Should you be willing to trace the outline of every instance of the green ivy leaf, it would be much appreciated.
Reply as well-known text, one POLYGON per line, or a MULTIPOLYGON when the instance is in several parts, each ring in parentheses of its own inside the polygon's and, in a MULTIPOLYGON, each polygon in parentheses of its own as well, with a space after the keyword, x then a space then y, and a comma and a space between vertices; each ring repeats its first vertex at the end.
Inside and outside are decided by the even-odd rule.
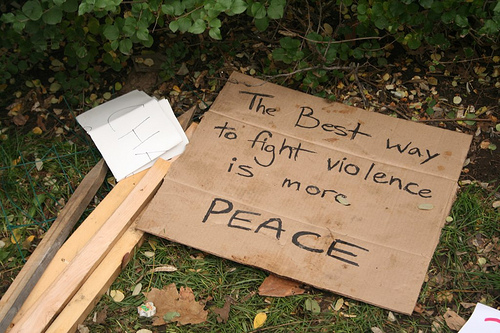
POLYGON ((42 7, 40 3, 38 1, 32 0, 31 1, 27 1, 23 6, 22 8, 22 12, 30 19, 34 21, 40 19, 43 13, 42 7))
POLYGON ((176 19, 175 21, 171 21, 169 24, 169 27, 171 31, 175 33, 176 32, 179 30, 179 23, 176 19))
POLYGON ((318 33, 314 32, 312 32, 305 36, 309 40, 316 41, 320 42, 323 41, 323 37, 318 33))
POLYGON ((100 25, 98 20, 94 17, 90 17, 88 21, 87 26, 89 30, 89 32, 95 35, 98 35, 99 33, 99 29, 100 25))
POLYGON ((127 38, 128 39, 124 39, 119 42, 119 48, 120 52, 124 54, 129 55, 131 50, 133 46, 133 44, 131 40, 127 38))
POLYGON ((140 29, 136 31, 136 35, 139 40, 143 41, 147 41, 148 39, 149 33, 148 29, 140 29))
POLYGON ((432 7, 434 0, 419 0, 420 5, 424 8, 426 9, 430 9, 432 7))
POLYGON ((364 51, 359 48, 356 48, 354 49, 352 54, 354 58, 358 59, 362 59, 364 56, 364 51))
POLYGON ((453 11, 450 12, 446 12, 441 15, 441 19, 443 23, 448 24, 450 24, 453 20, 457 14, 453 11))
POLYGON ((114 25, 107 25, 104 29, 103 34, 107 39, 111 41, 116 40, 119 36, 119 28, 114 25))
POLYGON ((114 51, 116 51, 118 49, 120 41, 118 39, 113 41, 110 44, 111 49, 114 51))
POLYGON ((292 38, 290 37, 285 37, 280 39, 280 44, 282 47, 283 48, 289 50, 296 50, 298 49, 300 45, 300 41, 292 38))
POLYGON ((195 34, 199 34, 203 33, 206 29, 206 23, 205 21, 201 19, 196 19, 188 30, 188 32, 195 34))
POLYGON ((407 35, 407 37, 409 36, 409 38, 407 40, 407 44, 409 48, 414 50, 417 49, 421 46, 421 42, 420 38, 417 37, 419 36, 412 35, 407 35))
POLYGON ((78 10, 78 15, 80 15, 80 16, 90 12, 93 10, 94 6, 93 4, 85 3, 87 2, 83 2, 79 5, 78 10))
POLYGON ((259 31, 264 31, 268 28, 269 24, 269 21, 267 17, 262 17, 264 18, 256 19, 255 20, 255 25, 259 31))
POLYGON ((214 9, 221 11, 225 11, 230 9, 232 5, 232 0, 217 0, 215 5, 214 9))
POLYGON ((161 10, 164 14, 169 15, 174 15, 175 10, 173 5, 171 4, 164 4, 161 6, 161 10))
POLYGON ((182 17, 177 20, 179 24, 179 31, 184 33, 188 31, 192 24, 192 23, 191 19, 186 17, 182 17))
POLYGON ((209 31, 209 36, 214 39, 217 40, 221 40, 222 38, 221 33, 219 28, 211 28, 209 31))
POLYGON ((235 14, 240 14, 244 12, 247 8, 247 3, 243 0, 234 0, 229 10, 228 14, 229 16, 229 12, 234 15, 235 14))
POLYGON ((279 19, 283 17, 284 11, 284 6, 280 4, 275 2, 271 2, 271 3, 267 10, 267 14, 270 19, 279 19))
POLYGON ((255 19, 259 19, 265 17, 266 15, 266 9, 264 5, 262 3, 258 2, 254 2, 250 8, 251 14, 255 19))
POLYGON ((286 55, 286 51, 282 48, 277 48, 272 51, 272 56, 275 61, 282 61, 284 60, 286 55))
POLYGON ((79 58, 83 58, 88 55, 87 49, 83 46, 81 46, 76 49, 76 54, 79 58))
POLYGON ((42 19, 46 24, 53 25, 60 23, 62 21, 63 13, 61 8, 56 6, 54 6, 47 11, 42 15, 42 19))
POLYGON ((468 26, 469 24, 467 17, 462 16, 458 14, 455 17, 455 22, 458 26, 463 28, 468 26))
POLYGON ((2 14, 1 19, 2 22, 9 24, 13 23, 15 20, 15 15, 12 13, 4 13, 6 14, 2 14))
POLYGON ((63 11, 70 13, 72 13, 76 12, 79 8, 79 0, 65 0, 67 1, 63 1, 62 6, 63 11))
POLYGON ((209 24, 210 28, 220 28, 222 25, 222 23, 220 19, 216 18, 215 18, 211 20, 210 20, 209 24))
POLYGON ((363 3, 359 3, 361 4, 358 4, 357 9, 358 14, 359 14, 363 15, 367 13, 367 8, 368 10, 367 4, 363 3))

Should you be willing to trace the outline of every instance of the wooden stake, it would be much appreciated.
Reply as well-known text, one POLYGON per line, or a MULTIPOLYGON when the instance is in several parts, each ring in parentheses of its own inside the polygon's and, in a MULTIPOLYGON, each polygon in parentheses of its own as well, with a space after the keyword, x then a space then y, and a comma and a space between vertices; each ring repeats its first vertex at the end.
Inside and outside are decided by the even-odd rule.
POLYGON ((81 224, 61 247, 28 297, 14 319, 11 325, 15 325, 38 299, 54 282, 61 273, 73 260, 76 255, 102 226, 123 202, 133 189, 145 175, 147 171, 146 170, 134 175, 133 175, 119 182, 106 196, 86 219, 81 224))
MULTIPOLYGON (((98 302, 101 297, 113 282, 123 268, 122 264, 122 260, 127 253, 132 257, 135 250, 141 244, 145 237, 143 232, 135 229, 135 223, 133 223, 91 275, 87 279, 83 285, 68 303, 52 324, 47 328, 46 333, 70 332, 77 332, 78 324, 82 323, 98 302)), ((110 205, 119 199, 116 195, 115 190, 120 186, 125 185, 131 178, 140 176, 139 174, 127 178, 119 182, 115 189, 110 193, 96 209, 96 211, 108 206, 107 210, 113 209, 110 205)), ((192 123, 186 131, 187 138, 191 138, 198 124, 192 123)), ((99 218, 106 218, 101 213, 99 218)), ((185 122, 183 126, 187 126, 188 122, 185 122)), ((126 191, 125 187, 120 191, 126 191)), ((133 182, 138 182, 139 178, 133 182)), ((79 229, 74 233, 79 233, 79 229)), ((82 237, 78 235, 78 240, 82 237)), ((175 158, 170 161, 174 162, 175 158)))
POLYGON ((24 266, 0 301, 0 332, 5 332, 35 285, 49 264, 56 253, 67 238, 101 185, 108 169, 102 158, 84 178, 58 216, 24 266))
POLYGON ((34 304, 12 329, 11 333, 23 332, 31 333, 44 331, 50 322, 82 285, 87 277, 91 274, 138 214, 156 192, 170 166, 169 162, 159 159, 119 207, 111 216, 98 232, 93 236, 56 280, 34 304))

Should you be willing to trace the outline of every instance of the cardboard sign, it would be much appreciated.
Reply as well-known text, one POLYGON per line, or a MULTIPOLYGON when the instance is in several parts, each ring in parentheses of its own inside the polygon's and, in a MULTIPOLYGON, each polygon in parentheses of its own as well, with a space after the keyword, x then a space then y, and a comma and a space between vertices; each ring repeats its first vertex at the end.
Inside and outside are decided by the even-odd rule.
POLYGON ((318 98, 240 74, 234 73, 202 121, 186 151, 172 167, 159 191, 138 222, 141 230, 232 260, 261 268, 324 289, 409 315, 413 311, 428 265, 439 240, 440 232, 453 201, 458 179, 471 139, 466 135, 394 118, 318 98))

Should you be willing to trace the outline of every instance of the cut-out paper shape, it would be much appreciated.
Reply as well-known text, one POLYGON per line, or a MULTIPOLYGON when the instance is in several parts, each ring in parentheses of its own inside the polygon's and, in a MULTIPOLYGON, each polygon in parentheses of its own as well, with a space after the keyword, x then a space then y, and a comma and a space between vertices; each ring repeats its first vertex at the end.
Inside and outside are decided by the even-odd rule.
POLYGON ((142 92, 136 90, 94 108, 78 116, 77 119, 80 124, 90 135, 106 161, 117 181, 151 166, 157 158, 169 159, 182 153, 188 141, 168 102, 163 99, 159 101, 142 92))
POLYGON ((480 303, 477 303, 476 307, 472 315, 458 333, 496 333, 500 332, 500 311, 493 308, 480 303))

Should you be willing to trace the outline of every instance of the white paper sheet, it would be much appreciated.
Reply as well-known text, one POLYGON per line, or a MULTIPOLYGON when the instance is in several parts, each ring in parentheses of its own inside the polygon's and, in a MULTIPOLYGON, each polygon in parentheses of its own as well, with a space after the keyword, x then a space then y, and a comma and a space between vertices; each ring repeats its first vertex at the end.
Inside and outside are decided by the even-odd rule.
POLYGON ((188 141, 167 100, 158 101, 139 91, 133 91, 129 93, 90 110, 77 117, 78 121, 89 134, 100 151, 117 181, 119 181, 129 175, 151 166, 158 157, 169 159, 181 153, 188 141))
POLYGON ((459 333, 500 333, 500 311, 480 303, 477 303, 476 307, 473 313, 469 319, 464 326, 460 329, 459 333))

